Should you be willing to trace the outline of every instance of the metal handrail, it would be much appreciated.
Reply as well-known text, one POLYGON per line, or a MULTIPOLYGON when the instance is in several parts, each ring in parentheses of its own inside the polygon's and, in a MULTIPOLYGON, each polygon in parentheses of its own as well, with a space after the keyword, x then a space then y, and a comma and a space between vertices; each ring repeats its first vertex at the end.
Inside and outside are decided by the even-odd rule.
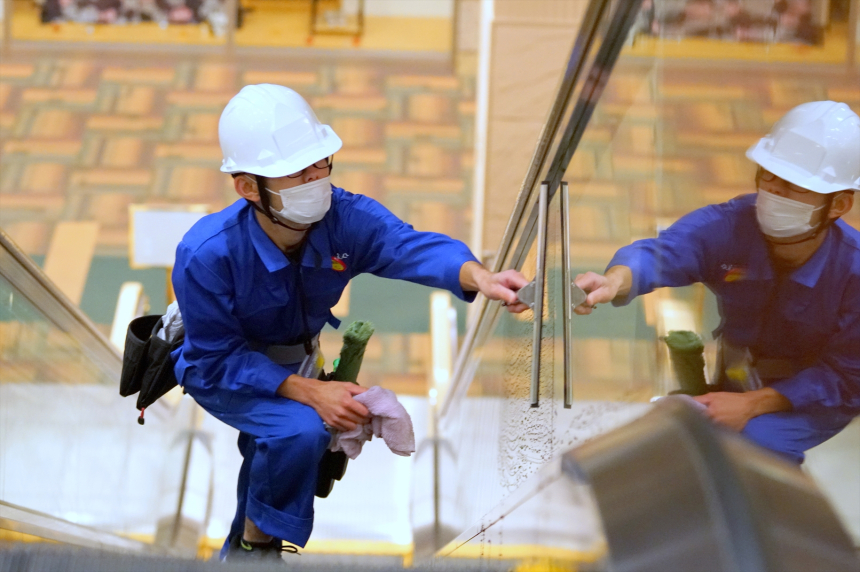
MULTIPOLYGON (((641 6, 642 0, 619 0, 600 42, 598 37, 608 9, 612 4, 611 0, 591 0, 587 8, 556 95, 510 217, 492 268, 497 273, 507 266, 520 270, 528 251, 535 239, 539 205, 535 198, 541 173, 545 171, 549 185, 547 201, 552 199, 586 128, 641 6), (573 94, 580 83, 581 89, 562 136, 558 140, 553 158, 546 172, 544 167, 573 94), (580 82, 584 68, 590 59, 591 63, 585 82, 580 82), (515 247, 514 241, 521 227, 523 229, 515 247)), ((476 364, 470 362, 476 347, 492 330, 500 314, 500 306, 482 297, 476 314, 468 329, 454 369, 451 386, 439 410, 439 417, 444 417, 453 402, 462 398, 468 388, 476 364)))
POLYGON ((0 274, 5 278, 58 328, 81 342, 81 346, 88 355, 102 366, 112 379, 119 380, 122 366, 122 356, 108 339, 80 309, 77 305, 70 301, 33 261, 29 256, 24 253, 4 231, 0 228, 0 274))
POLYGON ((170 552, 141 541, 75 523, 47 514, 0 500, 0 530, 9 530, 70 545, 122 552, 153 553, 166 554, 170 552))

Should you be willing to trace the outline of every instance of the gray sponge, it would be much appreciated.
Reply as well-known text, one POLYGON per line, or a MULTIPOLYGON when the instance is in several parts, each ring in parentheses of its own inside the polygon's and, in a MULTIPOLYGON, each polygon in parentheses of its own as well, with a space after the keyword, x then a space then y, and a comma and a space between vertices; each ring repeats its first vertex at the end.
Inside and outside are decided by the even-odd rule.
POLYGON ((691 395, 701 395, 709 392, 705 378, 703 353, 704 349, 704 344, 700 336, 694 332, 688 331, 670 331, 664 340, 669 349, 672 365, 681 388, 679 393, 691 395))

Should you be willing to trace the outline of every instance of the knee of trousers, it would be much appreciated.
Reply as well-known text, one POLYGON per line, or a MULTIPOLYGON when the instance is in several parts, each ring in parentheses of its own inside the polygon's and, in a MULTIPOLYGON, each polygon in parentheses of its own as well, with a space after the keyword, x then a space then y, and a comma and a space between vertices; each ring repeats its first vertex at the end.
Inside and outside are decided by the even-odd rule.
POLYGON ((798 464, 802 463, 805 458, 804 451, 784 430, 777 417, 771 414, 767 414, 753 418, 749 421, 741 433, 746 438, 756 444, 778 454, 784 458, 798 464))
POLYGON ((257 439, 257 445, 272 452, 288 454, 293 459, 305 459, 314 463, 318 462, 331 441, 331 436, 319 418, 314 414, 315 419, 309 419, 305 420, 295 419, 293 423, 287 424, 283 431, 267 437, 257 439))

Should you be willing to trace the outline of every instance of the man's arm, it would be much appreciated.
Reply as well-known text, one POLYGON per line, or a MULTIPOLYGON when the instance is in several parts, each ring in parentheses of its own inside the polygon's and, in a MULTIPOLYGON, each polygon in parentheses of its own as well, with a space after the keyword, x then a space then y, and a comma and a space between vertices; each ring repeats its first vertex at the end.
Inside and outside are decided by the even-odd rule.
POLYGON ((503 301, 509 313, 520 313, 529 308, 524 304, 517 302, 517 291, 528 284, 528 280, 519 272, 515 270, 508 270, 497 273, 490 272, 479 263, 470 260, 460 267, 459 282, 464 292, 479 292, 489 299, 503 301))
POLYGON ((510 312, 522 312, 528 307, 516 303, 516 291, 529 282, 518 272, 510 270, 494 274, 486 270, 477 260, 464 243, 439 233, 417 231, 394 215, 379 203, 369 198, 345 193, 345 203, 349 208, 340 208, 341 220, 340 232, 356 245, 354 273, 369 272, 378 276, 404 280, 436 288, 446 289, 465 301, 472 301, 478 291, 490 299, 505 301, 510 312))
POLYGON ((609 268, 604 275, 591 272, 578 275, 574 283, 588 293, 585 303, 575 308, 574 312, 581 315, 590 314, 596 305, 602 303, 609 303, 618 298, 625 298, 629 294, 632 284, 632 271, 628 266, 618 265, 609 268))
POLYGON ((262 353, 250 351, 239 322, 232 312, 233 300, 232 288, 221 280, 221 275, 190 256, 188 251, 180 244, 173 278, 176 294, 183 312, 186 338, 183 348, 183 361, 194 367, 203 380, 225 380, 221 386, 227 390, 264 396, 279 395, 313 407, 326 423, 340 430, 352 430, 357 424, 366 422, 367 409, 351 397, 366 390, 351 383, 327 382, 299 377, 291 369, 274 363, 262 353))
POLYGON ((592 272, 577 276, 575 283, 588 294, 586 302, 574 310, 579 314, 589 314, 596 304, 612 302, 617 305, 624 305, 636 296, 650 292, 657 288, 685 286, 707 280, 708 261, 713 252, 721 251, 726 245, 726 237, 731 237, 735 216, 732 212, 737 207, 726 204, 705 207, 687 214, 654 238, 638 240, 618 250, 602 276, 592 272))
POLYGON ((789 411, 793 409, 791 402, 783 395, 771 387, 761 389, 743 393, 716 392, 694 397, 695 400, 707 406, 705 413, 714 421, 738 432, 742 431, 751 418, 770 413, 789 411))
POLYGON ((323 381, 301 377, 293 373, 277 389, 277 395, 305 404, 313 408, 327 424, 341 431, 348 431, 354 429, 357 425, 367 423, 369 419, 369 413, 365 406, 352 398, 368 389, 349 382, 323 381))
POLYGON ((829 408, 848 408, 860 411, 860 317, 860 284, 855 279, 845 291, 845 296, 840 305, 840 317, 837 331, 831 335, 816 363, 793 376, 776 382, 763 389, 740 394, 717 392, 694 398, 708 407, 706 413, 717 422, 740 431, 750 419, 762 414, 796 410, 808 410, 825 411, 829 408))

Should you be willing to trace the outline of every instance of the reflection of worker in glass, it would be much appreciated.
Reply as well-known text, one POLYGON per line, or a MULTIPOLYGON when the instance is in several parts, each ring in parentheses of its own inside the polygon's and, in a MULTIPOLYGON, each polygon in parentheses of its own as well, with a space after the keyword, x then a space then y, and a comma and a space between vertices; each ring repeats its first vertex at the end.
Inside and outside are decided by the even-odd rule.
POLYGON ((703 282, 717 296, 722 322, 715 332, 725 350, 741 349, 764 387, 737 394, 728 387, 696 398, 714 421, 740 432, 753 441, 800 463, 806 450, 839 433, 860 411, 860 232, 839 219, 852 208, 854 191, 860 190, 860 118, 843 103, 813 102, 795 107, 776 124, 771 132, 746 153, 759 167, 755 180, 759 192, 703 208, 683 217, 656 238, 637 241, 617 251, 604 275, 589 272, 576 278, 576 283, 589 293, 585 306, 576 309, 586 315, 596 303, 628 304, 632 298, 658 288, 703 282))
MULTIPOLYGON (((514 293, 528 282, 514 270, 494 274, 484 269, 464 244, 441 234, 415 231, 371 198, 351 194, 329 183, 333 156, 342 142, 329 126, 322 125, 306 102, 293 90, 275 85, 247 86, 227 104, 219 122, 219 138, 223 154, 222 172, 232 174, 239 201, 219 212, 203 218, 187 233, 178 247, 172 280, 186 330, 184 344, 177 356, 175 371, 179 382, 207 412, 240 431, 239 447, 244 459, 238 482, 238 508, 223 553, 228 559, 280 557, 282 539, 304 547, 311 533, 318 464, 331 440, 323 422, 338 430, 350 430, 367 421, 368 410, 352 397, 366 389, 349 383, 325 382, 296 374, 302 361, 316 350, 319 332, 325 324, 340 325, 331 312, 352 277, 365 272, 446 289, 468 301, 479 291, 490 299, 505 301, 512 313, 526 310, 514 293)), ((389 311, 398 313, 398 301, 394 297, 389 311)))

